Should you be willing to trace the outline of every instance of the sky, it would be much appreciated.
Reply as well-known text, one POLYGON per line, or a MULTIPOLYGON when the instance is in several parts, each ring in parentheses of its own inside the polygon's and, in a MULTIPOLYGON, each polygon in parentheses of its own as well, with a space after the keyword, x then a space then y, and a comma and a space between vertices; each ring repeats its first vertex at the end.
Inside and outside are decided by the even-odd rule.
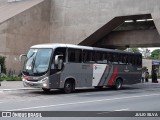
POLYGON ((160 49, 160 47, 152 47, 148 48, 151 52, 156 49, 160 49))

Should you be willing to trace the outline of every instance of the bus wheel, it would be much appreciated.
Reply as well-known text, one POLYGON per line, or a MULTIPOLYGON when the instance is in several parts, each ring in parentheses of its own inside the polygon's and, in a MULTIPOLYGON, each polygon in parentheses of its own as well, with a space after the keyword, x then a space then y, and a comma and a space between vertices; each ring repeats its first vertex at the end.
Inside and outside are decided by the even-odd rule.
POLYGON ((114 87, 116 90, 120 90, 122 87, 123 82, 122 81, 121 79, 117 79, 115 83, 114 87))
POLYGON ((71 81, 66 81, 64 87, 64 92, 67 93, 67 94, 72 92, 73 88, 73 83, 72 85, 71 81))
POLYGON ((49 93, 50 91, 50 89, 44 88, 41 89, 46 93, 49 93))

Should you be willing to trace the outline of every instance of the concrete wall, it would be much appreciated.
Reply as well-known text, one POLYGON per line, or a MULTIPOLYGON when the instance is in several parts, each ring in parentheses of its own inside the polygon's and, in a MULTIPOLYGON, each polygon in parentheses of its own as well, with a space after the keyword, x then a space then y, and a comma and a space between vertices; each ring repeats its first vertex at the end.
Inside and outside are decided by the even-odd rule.
POLYGON ((111 32, 108 36, 104 38, 99 42, 98 41, 97 46, 101 47, 105 47, 112 48, 114 46, 116 48, 124 47, 126 45, 128 47, 138 47, 136 46, 145 47, 150 46, 159 47, 160 45, 160 37, 158 31, 155 29, 151 30, 138 30, 122 31, 117 31, 111 32))
POLYGON ((51 17, 51 41, 55 42, 72 43, 77 44, 81 42, 89 36, 91 35, 97 30, 114 18, 118 16, 138 15, 141 14, 151 14, 151 15, 154 20, 156 27, 160 34, 160 1, 158 0, 106 0, 52 0, 51 17))
POLYGON ((148 59, 143 59, 142 61, 142 65, 143 67, 147 67, 148 71, 150 74, 151 76, 152 71, 151 73, 152 69, 152 60, 148 59))
MULTIPOLYGON (((52 4, 51 13, 51 41, 56 42, 77 44, 84 40, 84 39, 90 35, 112 18, 109 14, 105 15, 103 15, 103 11, 101 14, 99 7, 99 3, 103 4, 103 1, 95 0, 52 0, 51 6, 52 4), (105 18, 106 16, 106 20, 105 18)), ((107 4, 108 4, 111 2, 109 1, 107 4)))
MULTIPOLYGON (((120 16, 127 16, 143 14, 151 14, 158 32, 156 34, 157 37, 160 32, 160 0, 100 0, 45 0, 40 3, 9 19, 7 21, 0 25, 0 44, 0 55, 7 55, 7 70, 11 69, 14 70, 19 71, 20 66, 18 62, 18 57, 19 55, 28 51, 29 47, 35 44, 52 42, 57 43, 68 43, 77 44, 81 43, 103 26, 110 22, 112 20, 116 20, 110 24, 109 24, 108 28, 104 30, 104 36, 108 34, 118 25, 124 21, 119 17, 119 19, 114 19, 115 17, 120 16), (115 25, 113 28, 113 24, 115 25), (107 30, 106 34, 105 30, 107 30)), ((159 39, 156 39, 156 41, 153 40, 153 46, 158 42, 160 43, 159 39)), ((95 39, 97 37, 91 37, 90 41, 87 43, 92 44, 92 39, 95 39)), ((94 42, 98 41, 102 38, 97 38, 94 42)), ((106 39, 104 44, 107 44, 108 39, 106 39)), ((104 37, 102 35, 98 33, 100 37, 104 37)))
MULTIPOLYGON (((151 76, 152 72, 152 61, 158 61, 159 63, 159 60, 153 60, 147 59, 143 59, 142 61, 142 65, 143 67, 147 67, 150 74, 151 76)), ((160 75, 160 65, 156 65, 157 73, 157 75, 160 75)), ((154 64, 154 66, 155 66, 155 65, 154 64)))
POLYGON ((5 55, 6 56, 6 60, 7 70, 11 70, 14 71, 14 69, 18 75, 19 71, 22 67, 18 59, 20 54, 25 53, 27 53, 28 50, 32 45, 40 43, 46 43, 50 42, 50 31, 49 27, 50 15, 50 0, 45 0, 45 1, 21 13, 13 17, 2 24, 0 26, 0 51, 1 55, 5 55))

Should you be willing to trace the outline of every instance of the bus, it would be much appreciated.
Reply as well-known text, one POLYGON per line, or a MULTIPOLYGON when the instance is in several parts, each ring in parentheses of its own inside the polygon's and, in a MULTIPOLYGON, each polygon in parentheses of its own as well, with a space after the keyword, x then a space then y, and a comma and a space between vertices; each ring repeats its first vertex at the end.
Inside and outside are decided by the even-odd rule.
POLYGON ((24 65, 22 73, 22 78, 24 86, 26 86, 38 88, 42 88, 46 93, 52 89, 62 89, 66 93, 74 92, 76 88, 81 87, 92 87, 99 88, 108 87, 112 87, 118 90, 122 88, 122 85, 128 84, 134 84, 142 82, 141 81, 142 65, 142 53, 135 53, 118 50, 100 48, 68 44, 63 44, 53 43, 55 44, 49 43, 51 44, 41 44, 32 46, 29 51, 27 55, 20 55, 25 56, 24 65))

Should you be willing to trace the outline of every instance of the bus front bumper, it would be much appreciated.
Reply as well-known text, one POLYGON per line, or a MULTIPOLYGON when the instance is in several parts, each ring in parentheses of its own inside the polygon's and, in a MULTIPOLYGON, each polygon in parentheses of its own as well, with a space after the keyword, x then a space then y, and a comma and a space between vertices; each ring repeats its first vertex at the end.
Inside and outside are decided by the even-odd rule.
POLYGON ((45 79, 38 81, 34 81, 24 80, 23 78, 23 83, 24 87, 28 87, 41 88, 48 88, 48 85, 46 81, 48 80, 43 80, 45 79))

